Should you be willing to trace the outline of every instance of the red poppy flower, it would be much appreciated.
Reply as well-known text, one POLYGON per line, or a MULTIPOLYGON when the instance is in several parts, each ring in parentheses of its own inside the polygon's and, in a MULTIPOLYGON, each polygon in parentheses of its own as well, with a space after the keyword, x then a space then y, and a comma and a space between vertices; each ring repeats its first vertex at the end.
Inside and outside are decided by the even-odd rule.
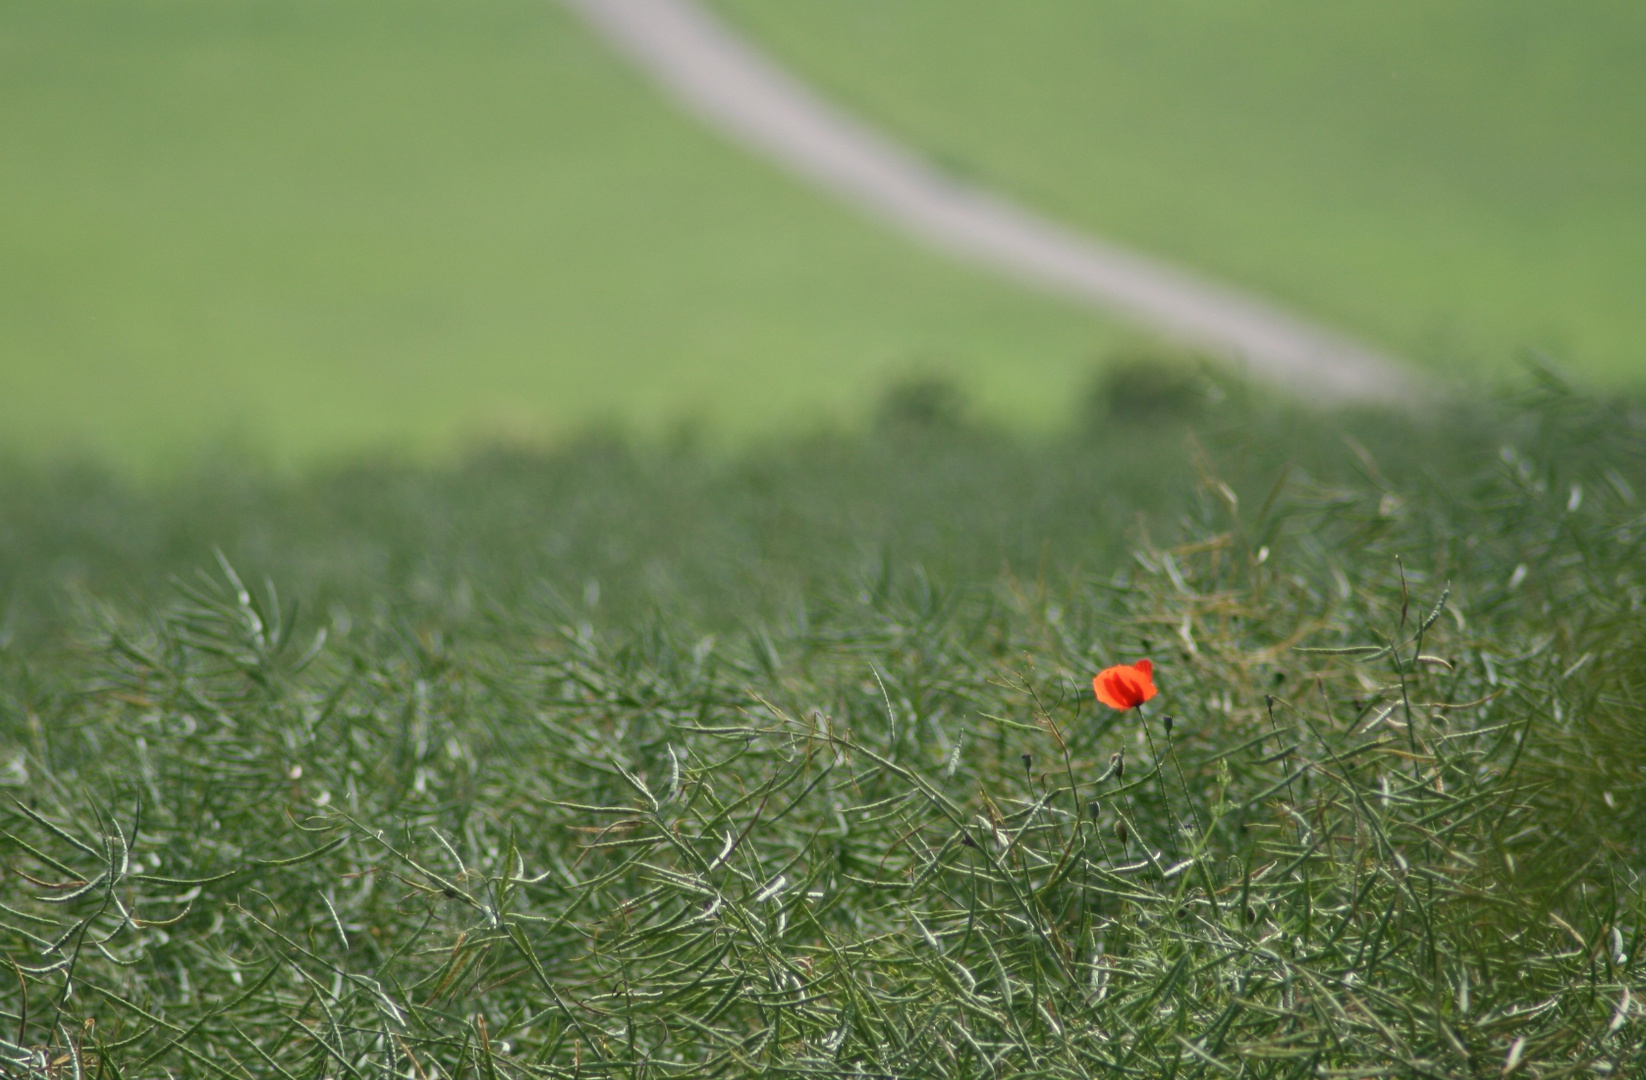
POLYGON ((1102 703, 1117 710, 1124 710, 1137 707, 1152 698, 1158 692, 1152 681, 1152 662, 1146 658, 1130 666, 1123 665, 1107 668, 1094 677, 1093 684, 1097 699, 1102 703))

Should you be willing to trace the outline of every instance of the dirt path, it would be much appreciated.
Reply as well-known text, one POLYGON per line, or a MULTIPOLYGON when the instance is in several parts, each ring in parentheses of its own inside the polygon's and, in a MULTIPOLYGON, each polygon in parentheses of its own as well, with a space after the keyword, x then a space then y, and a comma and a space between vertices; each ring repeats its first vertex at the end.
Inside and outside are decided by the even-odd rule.
POLYGON ((1253 374, 1322 401, 1411 401, 1421 393, 1420 379, 1401 362, 1261 300, 1061 226, 997 195, 958 183, 826 102, 746 43, 694 0, 564 0, 694 114, 741 144, 891 225, 941 250, 1108 311, 1186 344, 1242 361, 1253 374))

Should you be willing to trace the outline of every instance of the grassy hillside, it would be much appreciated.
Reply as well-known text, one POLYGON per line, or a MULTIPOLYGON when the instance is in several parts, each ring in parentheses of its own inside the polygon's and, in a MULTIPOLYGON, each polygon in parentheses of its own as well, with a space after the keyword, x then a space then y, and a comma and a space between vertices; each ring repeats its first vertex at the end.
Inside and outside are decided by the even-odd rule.
POLYGON ((653 432, 693 416, 740 436, 866 408, 886 378, 912 368, 954 372, 998 413, 1033 425, 1063 415, 1062 401, 1114 338, 1103 321, 911 249, 726 147, 667 106, 555 4, 273 0, 11 1, 0 6, 0 257, 0 449, 52 454, 81 450, 139 466, 165 462, 225 439, 287 463, 372 448, 447 449, 471 437, 561 435, 604 420, 653 432))
POLYGON ((1033 442, 968 425, 931 385, 901 391, 868 435, 779 444, 735 463, 587 446, 553 456, 479 459, 458 472, 358 471, 285 484, 230 468, 168 491, 13 472, 0 556, 11 611, 28 595, 58 620, 9 619, 0 665, 0 901, 0 1068, 17 1077, 521 1078, 754 1076, 1623 1077, 1645 1069, 1640 702, 1646 665, 1641 559, 1646 421, 1638 407, 1551 392, 1438 417, 1307 416, 1201 383, 1146 390, 1134 375, 1109 381, 1084 430, 1033 442), (1101 709, 1090 695, 1094 671, 1151 657, 1160 691, 1141 715, 1101 709))
POLYGON ((970 0, 887 0, 875 3, 820 3, 807 0, 714 0, 714 5, 816 85, 957 173, 1010 192, 1051 215, 1242 283, 1430 363, 1469 372, 1498 371, 1523 347, 1543 348, 1591 379, 1628 383, 1646 373, 1646 130, 1646 11, 1637 6, 1592 1, 1562 6, 1489 0, 1344 4, 1178 0, 1152 4, 1035 0, 1007 5, 970 0))

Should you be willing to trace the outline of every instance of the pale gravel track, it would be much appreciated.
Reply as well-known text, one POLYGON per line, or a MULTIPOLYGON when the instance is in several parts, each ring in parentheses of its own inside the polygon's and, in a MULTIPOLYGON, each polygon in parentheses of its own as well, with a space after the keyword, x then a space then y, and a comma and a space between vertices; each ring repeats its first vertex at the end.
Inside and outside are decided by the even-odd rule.
POLYGON ((1254 375, 1324 403, 1411 403, 1424 393, 1424 383, 1408 366, 1380 352, 1257 298, 1062 226, 995 194, 957 182, 825 101, 752 47, 694 0, 564 0, 601 34, 702 120, 741 144, 886 223, 945 252, 1100 308, 1187 345, 1237 360, 1254 375))

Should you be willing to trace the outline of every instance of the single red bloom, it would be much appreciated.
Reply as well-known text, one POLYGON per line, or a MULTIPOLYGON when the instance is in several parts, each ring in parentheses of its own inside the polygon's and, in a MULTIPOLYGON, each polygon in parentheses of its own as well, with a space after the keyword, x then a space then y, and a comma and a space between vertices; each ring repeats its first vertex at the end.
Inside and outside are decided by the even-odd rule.
POLYGON ((1152 698, 1158 692, 1152 681, 1152 662, 1146 658, 1130 666, 1123 665, 1107 668, 1094 677, 1093 686, 1098 701, 1117 710, 1125 710, 1137 707, 1152 698))

